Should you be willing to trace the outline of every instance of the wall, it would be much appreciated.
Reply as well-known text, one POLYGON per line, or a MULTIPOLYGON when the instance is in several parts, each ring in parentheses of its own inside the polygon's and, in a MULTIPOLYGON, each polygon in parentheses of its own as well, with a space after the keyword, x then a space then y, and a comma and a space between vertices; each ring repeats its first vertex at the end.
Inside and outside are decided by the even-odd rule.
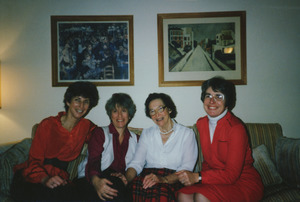
POLYGON ((1 71, 2 103, 2 109, 0 109, 0 143, 13 141, 30 136, 31 126, 45 117, 56 114, 63 109, 62 100, 66 87, 51 87, 51 62, 50 15, 134 15, 134 47, 135 85, 127 87, 98 87, 101 98, 98 106, 90 112, 87 117, 99 125, 106 125, 110 122, 104 110, 105 101, 115 92, 124 92, 131 95, 137 106, 137 113, 130 125, 138 127, 148 127, 153 125, 152 121, 145 117, 143 104, 148 94, 152 92, 164 92, 172 96, 178 108, 177 121, 188 126, 195 123, 197 118, 205 115, 200 98, 201 86, 187 87, 158 87, 157 19, 157 13, 164 13, 205 12, 247 10, 247 69, 248 85, 237 86, 237 104, 233 112, 246 122, 263 122, 267 123, 276 122, 283 126, 284 134, 289 137, 300 137, 298 130, 300 107, 299 81, 300 71, 298 62, 299 56, 300 32, 300 2, 296 0, 282 1, 284 0, 246 1, 229 0, 225 2, 218 0, 114 0, 110 1, 98 0, 63 0, 59 1, 43 0, 0 0, 0 58, 2 65, 1 71))

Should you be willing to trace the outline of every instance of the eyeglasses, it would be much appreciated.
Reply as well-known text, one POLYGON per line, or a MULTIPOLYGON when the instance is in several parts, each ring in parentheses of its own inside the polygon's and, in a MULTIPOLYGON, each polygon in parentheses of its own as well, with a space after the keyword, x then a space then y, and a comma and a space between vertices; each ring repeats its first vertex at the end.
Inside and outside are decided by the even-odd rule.
POLYGON ((213 97, 214 101, 217 101, 215 102, 219 101, 223 101, 224 99, 224 95, 220 93, 214 95, 208 94, 206 94, 204 98, 205 99, 212 99, 213 97))
POLYGON ((149 111, 150 116, 153 116, 157 113, 161 113, 165 110, 166 106, 159 106, 156 110, 152 109, 149 111))

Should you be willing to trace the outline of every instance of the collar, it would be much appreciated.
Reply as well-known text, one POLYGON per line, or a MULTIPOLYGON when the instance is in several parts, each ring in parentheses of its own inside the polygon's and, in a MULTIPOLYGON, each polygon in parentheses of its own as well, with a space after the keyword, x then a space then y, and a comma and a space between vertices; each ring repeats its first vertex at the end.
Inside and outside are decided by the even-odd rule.
POLYGON ((223 113, 216 117, 212 117, 208 115, 207 116, 210 122, 212 123, 216 123, 226 115, 228 111, 228 109, 225 109, 223 113))
MULTIPOLYGON (((110 123, 109 128, 109 132, 114 135, 119 135, 119 134, 115 127, 112 123, 110 123)), ((126 137, 127 136, 131 137, 131 133, 129 131, 127 127, 126 128, 124 132, 124 136, 126 137)))

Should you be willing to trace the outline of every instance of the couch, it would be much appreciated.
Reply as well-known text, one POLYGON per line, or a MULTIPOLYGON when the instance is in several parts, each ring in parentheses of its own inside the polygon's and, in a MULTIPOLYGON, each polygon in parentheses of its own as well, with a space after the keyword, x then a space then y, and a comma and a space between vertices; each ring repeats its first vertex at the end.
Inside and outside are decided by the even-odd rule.
MULTIPOLYGON (((300 139, 296 139, 284 137, 282 132, 282 128, 280 124, 274 123, 263 124, 261 123, 245 123, 250 139, 254 161, 254 165, 260 174, 264 185, 264 196, 262 201, 300 201, 300 139)), ((26 138, 21 141, 7 144, 0 144, 0 180, 1 184, 0 191, 0 201, 13 201, 9 196, 9 188, 13 175, 13 166, 26 160, 28 156, 28 152, 31 144, 31 138, 26 138)), ((87 144, 85 144, 83 148, 80 156, 69 164, 68 169, 71 179, 75 178, 77 174, 77 167, 80 161, 85 157, 87 149, 87 144)), ((201 170, 201 163, 203 159, 200 147, 198 143, 198 147, 200 154, 195 167, 195 171, 201 170)), ((189 127, 193 129, 195 132, 197 140, 199 143, 199 135, 195 125, 189 127)), ((138 128, 130 128, 130 130, 138 134, 141 134, 142 129, 138 128)), ((34 124, 32 131, 32 137, 34 136, 37 124, 34 124)))

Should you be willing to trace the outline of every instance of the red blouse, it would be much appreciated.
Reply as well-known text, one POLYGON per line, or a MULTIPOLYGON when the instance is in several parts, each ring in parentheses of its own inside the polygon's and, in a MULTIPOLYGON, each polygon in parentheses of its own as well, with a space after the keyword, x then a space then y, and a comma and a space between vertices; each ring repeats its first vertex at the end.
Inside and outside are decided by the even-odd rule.
POLYGON ((52 116, 45 119, 39 124, 30 149, 29 156, 28 160, 21 165, 16 166, 19 168, 24 168, 23 175, 28 182, 35 183, 41 183, 42 178, 49 176, 55 176, 57 175, 67 180, 69 176, 67 172, 51 165, 43 165, 45 159, 51 159, 56 158, 59 160, 68 162, 73 160, 77 158, 82 150, 83 144, 89 140, 92 130, 97 126, 89 120, 84 118, 82 118, 72 130, 71 132, 62 127, 61 121, 61 117, 66 113, 61 111, 56 117, 52 116))

